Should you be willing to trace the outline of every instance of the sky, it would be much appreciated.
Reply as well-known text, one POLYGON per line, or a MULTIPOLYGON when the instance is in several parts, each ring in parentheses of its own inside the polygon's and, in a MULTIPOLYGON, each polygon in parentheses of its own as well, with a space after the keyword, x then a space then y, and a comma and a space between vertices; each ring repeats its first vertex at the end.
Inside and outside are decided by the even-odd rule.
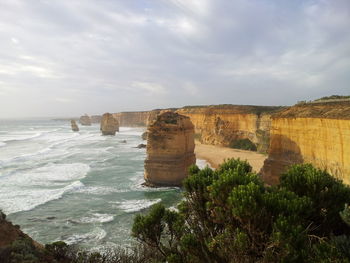
POLYGON ((180 107, 187 105, 230 104, 259 105, 291 105, 301 100, 310 100, 331 94, 350 95, 350 0, 98 0, 0 0, 0 118, 52 116, 78 116, 84 113, 97 114, 111 112, 149 110, 157 108, 180 107))

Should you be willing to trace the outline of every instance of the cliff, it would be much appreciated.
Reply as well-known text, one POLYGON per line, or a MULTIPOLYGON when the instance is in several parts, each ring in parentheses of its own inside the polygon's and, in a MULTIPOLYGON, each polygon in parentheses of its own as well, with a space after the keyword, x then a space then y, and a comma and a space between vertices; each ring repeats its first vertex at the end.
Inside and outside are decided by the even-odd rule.
POLYGON ((113 115, 118 121, 120 126, 125 127, 130 127, 147 126, 147 122, 149 114, 149 111, 143 111, 139 112, 126 112, 114 113, 113 115))
POLYGON ((91 120, 89 116, 85 114, 86 115, 81 116, 79 120, 80 124, 86 126, 91 126, 91 120))
POLYGON ((79 129, 78 125, 77 125, 75 120, 71 120, 71 127, 72 131, 77 132, 79 131, 79 129))
POLYGON ((314 103, 298 105, 284 110, 272 116, 271 137, 268 157, 262 169, 262 173, 265 181, 272 184, 277 183, 280 175, 289 165, 297 163, 311 163, 317 167, 325 169, 334 176, 343 180, 344 183, 350 184, 350 102, 342 102, 340 103, 314 103))
POLYGON ((180 186, 183 179, 188 176, 188 169, 190 165, 195 164, 196 160, 194 152, 194 127, 189 118, 173 112, 167 112, 160 114, 154 122, 148 126, 147 149, 147 157, 145 161, 145 172, 144 177, 147 185, 172 186, 180 186))
POLYGON ((102 116, 100 127, 100 129, 103 135, 115 135, 116 132, 119 131, 119 125, 118 120, 112 115, 114 114, 106 113, 102 116))
POLYGON ((216 106, 205 106, 185 107, 176 111, 179 113, 190 118, 195 127, 196 136, 200 141, 201 143, 214 145, 227 146, 233 146, 243 140, 248 140, 255 145, 259 152, 266 152, 269 144, 269 134, 271 123, 271 113, 275 112, 281 109, 281 107, 259 106, 231 105, 218 105, 216 106))
POLYGON ((93 115, 89 118, 91 119, 91 123, 100 123, 102 118, 102 116, 100 115, 93 115))

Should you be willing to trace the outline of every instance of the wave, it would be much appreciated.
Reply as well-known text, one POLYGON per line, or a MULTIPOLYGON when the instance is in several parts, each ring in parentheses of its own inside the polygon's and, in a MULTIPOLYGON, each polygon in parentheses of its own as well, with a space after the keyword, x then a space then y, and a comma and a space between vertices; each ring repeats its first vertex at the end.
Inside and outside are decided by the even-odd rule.
POLYGON ((111 222, 114 220, 114 216, 110 214, 108 214, 94 213, 90 215, 92 216, 83 217, 78 220, 79 223, 104 223, 111 222))
POLYGON ((73 192, 77 189, 84 187, 84 183, 77 181, 59 189, 34 189, 36 188, 29 189, 25 188, 19 189, 9 191, 5 193, 2 191, 0 192, 1 208, 6 214, 10 214, 22 211, 28 211, 33 209, 38 206, 54 200, 60 199, 64 194, 68 193, 73 192))
POLYGON ((19 134, 17 133, 10 134, 6 136, 1 136, 0 139, 4 142, 20 141, 27 140, 39 137, 43 135, 45 133, 43 132, 37 132, 33 134, 33 133, 26 134, 26 133, 19 134))
POLYGON ((6 145, 6 143, 5 142, 1 142, 0 140, 0 147, 2 147, 6 145))
POLYGON ((161 199, 155 199, 151 200, 144 199, 140 200, 129 200, 110 202, 116 204, 116 207, 126 212, 135 212, 140 211, 144 209, 148 208, 153 205, 157 203, 161 202, 161 199))
POLYGON ((107 235, 106 231, 99 227, 95 227, 91 232, 83 234, 76 234, 65 239, 63 237, 63 241, 70 245, 88 241, 88 242, 101 240, 107 235))
POLYGON ((107 195, 113 193, 121 193, 128 192, 131 190, 125 189, 116 189, 116 187, 98 186, 88 186, 78 190, 77 193, 83 193, 95 195, 107 195))

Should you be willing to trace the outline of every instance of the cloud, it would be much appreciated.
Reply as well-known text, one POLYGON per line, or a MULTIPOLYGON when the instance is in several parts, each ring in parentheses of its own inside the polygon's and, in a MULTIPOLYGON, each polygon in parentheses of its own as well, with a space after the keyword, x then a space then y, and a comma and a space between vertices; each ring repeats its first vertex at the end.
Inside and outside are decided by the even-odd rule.
POLYGON ((238 104, 292 104, 299 100, 307 100, 330 94, 349 94, 348 84, 350 80, 350 1, 343 0, 270 1, 266 0, 216 0, 122 1, 66 0, 56 1, 14 0, 0 2, 0 117, 15 116, 65 115, 70 116, 88 112, 100 113, 127 110, 143 110, 165 107, 179 107, 184 105, 229 103, 238 104), (36 103, 39 94, 42 102, 36 103))

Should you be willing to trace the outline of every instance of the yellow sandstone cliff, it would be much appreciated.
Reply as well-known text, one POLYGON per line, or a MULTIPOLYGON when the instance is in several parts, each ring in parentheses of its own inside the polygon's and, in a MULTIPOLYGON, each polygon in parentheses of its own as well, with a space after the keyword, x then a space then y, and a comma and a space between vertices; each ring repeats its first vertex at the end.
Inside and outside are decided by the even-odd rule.
POLYGON ((149 111, 141 111, 139 112, 126 112, 114 113, 113 115, 118 121, 120 126, 125 127, 131 127, 146 126, 149 114, 149 111))
POLYGON ((194 127, 189 118, 173 112, 166 112, 159 115, 153 123, 148 126, 147 147, 147 157, 145 161, 145 170, 144 177, 147 185, 156 186, 180 186, 183 179, 188 176, 188 169, 190 165, 195 164, 196 160, 194 152, 194 127))
POLYGON ((232 146, 236 140, 248 139, 257 146, 257 150, 261 152, 266 152, 269 144, 269 133, 271 122, 271 113, 280 109, 280 107, 256 106, 232 105, 218 105, 216 106, 209 106, 187 107, 177 110, 177 112, 190 118, 195 127, 196 136, 200 141, 201 143, 214 145, 227 146, 232 146))
POLYGON ((264 180, 271 184, 277 183, 280 175, 289 165, 297 163, 310 163, 322 169, 325 169, 337 178, 342 179, 344 183, 350 184, 350 103, 313 103, 293 106, 272 116, 272 121, 270 145, 268 158, 265 162, 262 171, 264 180))

